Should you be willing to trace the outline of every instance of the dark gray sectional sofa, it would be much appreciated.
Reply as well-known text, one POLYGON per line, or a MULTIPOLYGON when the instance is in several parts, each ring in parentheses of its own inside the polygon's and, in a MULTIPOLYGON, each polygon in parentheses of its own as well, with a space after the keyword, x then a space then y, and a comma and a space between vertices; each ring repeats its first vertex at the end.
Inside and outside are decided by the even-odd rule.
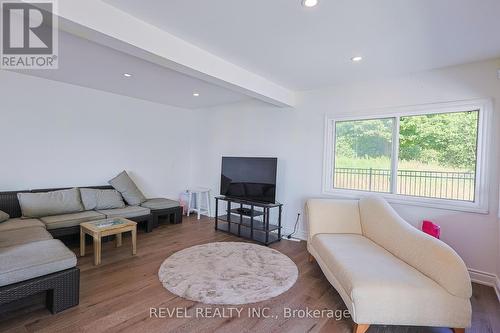
POLYGON ((75 254, 56 238, 79 233, 79 223, 115 217, 124 217, 143 224, 147 233, 157 226, 160 217, 167 217, 171 223, 180 223, 182 219, 182 208, 177 201, 160 198, 140 200, 137 205, 126 205, 127 200, 110 204, 110 198, 104 197, 112 192, 113 186, 96 186, 82 188, 100 190, 94 192, 103 197, 95 199, 87 194, 78 197, 81 203, 76 203, 71 197, 77 190, 80 195, 80 189, 42 189, 23 191, 0 192, 0 211, 5 212, 0 218, 0 313, 10 302, 42 292, 46 292, 47 307, 54 313, 58 312, 78 304, 79 298, 79 271, 75 254), (51 198, 48 192, 61 191, 65 194, 51 198), (53 206, 46 209, 43 205, 48 196, 47 206, 53 206), (22 210, 19 199, 23 201, 22 210), (8 214, 9 219, 2 222, 8 214), (58 210, 65 213, 56 214, 58 210))

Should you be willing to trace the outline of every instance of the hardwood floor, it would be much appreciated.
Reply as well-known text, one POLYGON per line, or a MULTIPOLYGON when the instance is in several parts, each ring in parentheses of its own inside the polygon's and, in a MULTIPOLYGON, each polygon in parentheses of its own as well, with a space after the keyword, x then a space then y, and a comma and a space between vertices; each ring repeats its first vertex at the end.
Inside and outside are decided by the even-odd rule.
MULTIPOLYGON (((21 332, 203 332, 351 332, 353 322, 349 319, 308 318, 298 319, 284 318, 283 309, 325 309, 342 310, 346 309, 340 297, 324 277, 317 264, 309 262, 305 242, 282 241, 271 246, 289 256, 299 267, 299 277, 297 283, 287 292, 268 301, 244 306, 240 317, 234 316, 226 318, 190 318, 179 316, 172 318, 150 317, 150 309, 180 309, 180 316, 186 308, 187 314, 194 317, 197 311, 226 311, 227 316, 231 306, 211 306, 186 300, 171 294, 158 281, 157 272, 162 261, 178 250, 198 244, 217 241, 243 241, 228 234, 214 231, 212 220, 204 218, 199 221, 193 216, 176 225, 162 225, 149 234, 138 232, 137 255, 132 257, 130 253, 130 237, 124 237, 122 247, 116 249, 113 242, 104 243, 102 247, 102 264, 94 267, 90 246, 86 256, 78 259, 78 264, 81 270, 81 292, 80 305, 53 316, 42 307, 36 306, 14 311, 0 316, 0 331, 21 332), (247 312, 252 306, 266 315, 279 317, 265 319, 249 316, 247 312)), ((492 289, 484 286, 474 285, 473 306, 473 327, 466 332, 500 332, 500 306, 492 289)), ((368 332, 421 333, 444 333, 452 330, 441 328, 371 326, 368 332)), ((77 240, 72 247, 76 254, 79 250, 77 240)))

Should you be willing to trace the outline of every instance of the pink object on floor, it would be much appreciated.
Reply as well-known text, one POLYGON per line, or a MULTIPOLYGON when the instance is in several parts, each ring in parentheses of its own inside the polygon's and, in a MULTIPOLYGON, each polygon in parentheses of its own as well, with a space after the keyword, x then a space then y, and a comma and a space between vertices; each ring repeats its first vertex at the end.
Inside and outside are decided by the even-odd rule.
POLYGON ((440 239, 440 226, 433 223, 432 221, 424 220, 422 226, 422 231, 438 239, 440 239))
POLYGON ((188 196, 187 192, 184 192, 179 195, 179 203, 183 210, 183 213, 181 214, 186 215, 187 213, 187 208, 188 210, 187 204, 188 200, 188 196))

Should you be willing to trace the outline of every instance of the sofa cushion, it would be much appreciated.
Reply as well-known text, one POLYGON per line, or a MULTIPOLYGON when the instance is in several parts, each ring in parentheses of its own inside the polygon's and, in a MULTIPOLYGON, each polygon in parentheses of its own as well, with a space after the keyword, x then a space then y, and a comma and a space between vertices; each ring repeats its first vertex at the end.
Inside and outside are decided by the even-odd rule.
POLYGON ((107 209, 122 208, 126 206, 121 195, 118 191, 110 189, 106 190, 98 189, 84 188, 80 188, 81 197, 85 210, 103 209, 107 209))
POLYGON ((1 232, 26 228, 36 227, 40 227, 45 228, 45 224, 40 221, 41 220, 35 219, 28 219, 14 218, 0 224, 0 232, 1 232))
POLYGON ((36 218, 45 216, 65 214, 83 211, 83 206, 81 202, 79 189, 74 188, 72 189, 38 193, 19 193, 17 194, 23 217, 32 217, 36 218))
POLYGON ((67 227, 77 226, 81 223, 84 222, 97 220, 106 218, 105 216, 95 211, 84 211, 84 212, 68 214, 59 215, 43 217, 40 219, 46 226, 48 230, 67 227))
POLYGON ((351 299, 353 305, 348 307, 354 309, 357 321, 375 324, 383 324, 396 322, 400 325, 421 325, 423 320, 430 326, 439 326, 444 320, 456 323, 457 327, 466 327, 468 318, 456 315, 466 313, 470 310, 470 301, 452 295, 437 283, 414 268, 399 259, 383 248, 364 236, 352 234, 320 234, 313 237, 312 245, 319 258, 335 276, 340 285, 351 299))
POLYGON ((71 251, 59 240, 52 239, 34 242, 12 247, 0 248, 0 286, 3 286, 60 271, 70 268, 75 267, 77 262, 75 254, 71 251))
POLYGON ((147 208, 136 206, 126 206, 128 207, 116 209, 102 210, 97 211, 102 214, 106 215, 106 218, 121 217, 128 218, 149 215, 151 211, 147 208))
POLYGON ((0 210, 0 223, 6 221, 10 218, 9 214, 6 213, 0 210))
POLYGON ((121 193, 126 202, 130 205, 138 205, 146 201, 146 198, 142 192, 138 188, 131 178, 129 176, 125 170, 118 175, 114 178, 109 181, 109 184, 115 188, 115 189, 121 193))
POLYGON ((7 247, 33 242, 45 240, 52 239, 51 233, 48 233, 44 227, 31 227, 27 228, 17 229, 5 231, 0 232, 0 247, 7 247))
POLYGON ((150 208, 148 209, 154 210, 158 210, 172 208, 181 206, 179 205, 181 204, 177 201, 167 199, 163 198, 155 198, 151 199, 148 199, 140 205, 143 207, 150 208))

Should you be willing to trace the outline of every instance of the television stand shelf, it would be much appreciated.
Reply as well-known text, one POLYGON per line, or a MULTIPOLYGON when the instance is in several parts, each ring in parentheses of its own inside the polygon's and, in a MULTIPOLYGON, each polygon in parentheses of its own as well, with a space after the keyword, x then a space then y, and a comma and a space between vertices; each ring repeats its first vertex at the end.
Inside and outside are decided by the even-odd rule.
POLYGON ((221 231, 227 232, 242 238, 250 239, 263 244, 267 245, 281 240, 281 227, 282 203, 267 203, 244 200, 235 198, 231 198, 223 196, 215 196, 216 203, 215 208, 215 229, 221 231), (219 216, 220 205, 220 201, 225 201, 227 205, 223 214, 219 216), (278 214, 275 221, 271 222, 271 209, 277 208, 278 214))

